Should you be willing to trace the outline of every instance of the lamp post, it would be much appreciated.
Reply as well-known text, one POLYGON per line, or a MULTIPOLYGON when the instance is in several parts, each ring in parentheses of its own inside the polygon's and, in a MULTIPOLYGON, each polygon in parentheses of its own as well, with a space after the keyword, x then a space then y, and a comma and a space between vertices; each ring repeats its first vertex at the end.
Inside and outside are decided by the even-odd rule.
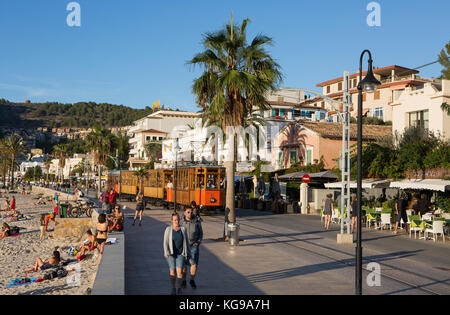
POLYGON ((178 142, 178 138, 176 138, 175 141, 174 152, 175 150, 175 159, 174 178, 174 212, 177 212, 177 204, 176 200, 177 192, 177 166, 178 152, 181 148, 179 146, 178 142))
POLYGON ((381 83, 376 79, 373 73, 372 64, 373 62, 371 52, 368 50, 364 50, 360 56, 359 79, 359 83, 357 87, 358 91, 358 110, 357 143, 357 214, 358 218, 357 229, 356 263, 355 281, 356 291, 356 295, 362 295, 362 248, 361 243, 362 237, 361 220, 362 222, 361 212, 362 190, 362 121, 363 99, 362 92, 373 93, 381 83), (366 77, 362 80, 362 65, 363 57, 366 52, 369 56, 368 65, 368 71, 366 77))

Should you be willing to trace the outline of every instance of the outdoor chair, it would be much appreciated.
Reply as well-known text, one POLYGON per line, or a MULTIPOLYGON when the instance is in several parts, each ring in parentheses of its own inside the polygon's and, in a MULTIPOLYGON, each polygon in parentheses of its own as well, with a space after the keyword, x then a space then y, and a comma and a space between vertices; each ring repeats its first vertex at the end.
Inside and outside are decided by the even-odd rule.
POLYGON ((321 220, 322 223, 325 219, 325 215, 324 214, 323 207, 320 212, 321 220))
POLYGON ((415 237, 416 239, 417 237, 417 231, 419 232, 419 236, 420 238, 420 233, 423 232, 423 228, 415 223, 415 220, 420 220, 420 218, 418 215, 414 215, 409 217, 411 225, 410 226, 409 233, 410 239, 413 231, 414 231, 415 237))
POLYGON ((367 216, 366 223, 366 227, 370 227, 373 222, 376 228, 377 220, 377 216, 374 214, 370 212, 368 214, 367 212, 366 218, 367 216))
POLYGON ((381 221, 379 222, 379 226, 380 230, 383 230, 384 227, 388 225, 389 225, 389 229, 392 230, 391 215, 390 213, 382 213, 381 216, 381 221))
POLYGON ((332 211, 331 222, 339 223, 340 221, 339 214, 339 210, 337 209, 335 209, 332 211))
POLYGON ((424 238, 426 241, 428 234, 433 234, 433 239, 436 243, 437 236, 438 234, 442 234, 443 240, 443 242, 445 242, 444 227, 444 221, 438 221, 434 220, 433 223, 432 228, 426 228, 424 232, 424 238))
POLYGON ((433 217, 431 213, 427 213, 423 215, 422 216, 422 220, 425 220, 430 221, 434 218, 433 217))

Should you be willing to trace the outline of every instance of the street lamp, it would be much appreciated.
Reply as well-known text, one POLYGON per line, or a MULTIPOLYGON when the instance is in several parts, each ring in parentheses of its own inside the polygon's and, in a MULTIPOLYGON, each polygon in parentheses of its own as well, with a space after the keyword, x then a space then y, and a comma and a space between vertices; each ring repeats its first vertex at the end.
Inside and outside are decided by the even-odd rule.
POLYGON ((375 77, 373 73, 372 64, 373 62, 371 52, 368 50, 364 50, 360 56, 359 79, 359 83, 357 87, 358 91, 358 112, 357 145, 357 214, 358 218, 357 229, 356 263, 356 273, 355 278, 356 292, 357 296, 362 294, 362 248, 361 243, 362 237, 361 220, 362 222, 361 212, 362 190, 362 123, 363 97, 362 92, 371 93, 375 92, 377 88, 381 84, 375 77), (363 57, 366 52, 369 54, 368 69, 366 77, 362 80, 362 65, 363 57))
POLYGON ((176 208, 177 202, 176 203, 177 190, 177 165, 178 153, 181 148, 180 147, 178 143, 178 138, 176 138, 175 141, 174 152, 175 150, 175 160, 174 179, 174 212, 178 211, 177 210, 176 208))

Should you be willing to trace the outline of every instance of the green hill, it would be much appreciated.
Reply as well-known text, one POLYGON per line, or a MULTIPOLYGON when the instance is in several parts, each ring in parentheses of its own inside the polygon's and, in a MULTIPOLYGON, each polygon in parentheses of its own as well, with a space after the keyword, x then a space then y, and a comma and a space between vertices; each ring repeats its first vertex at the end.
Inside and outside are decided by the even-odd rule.
POLYGON ((106 127, 118 127, 130 125, 134 121, 146 116, 154 112, 148 106, 144 109, 134 109, 130 107, 105 103, 98 104, 94 102, 80 102, 73 104, 64 104, 55 102, 37 103, 14 103, 0 98, 0 127, 30 128, 47 127, 52 128, 61 127, 89 128, 98 125, 106 127))

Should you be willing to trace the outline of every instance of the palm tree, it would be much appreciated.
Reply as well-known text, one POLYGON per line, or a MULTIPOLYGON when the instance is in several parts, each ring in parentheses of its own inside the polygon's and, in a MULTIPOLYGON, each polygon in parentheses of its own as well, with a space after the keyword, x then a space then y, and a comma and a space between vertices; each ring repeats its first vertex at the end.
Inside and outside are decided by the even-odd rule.
MULTIPOLYGON (((263 35, 257 35, 249 45, 246 38, 246 29, 250 19, 245 19, 240 26, 233 25, 233 21, 223 29, 213 33, 206 33, 203 39, 204 51, 196 55, 188 63, 194 66, 199 65, 204 68, 204 73, 194 81, 192 89, 198 104, 203 110, 206 116, 220 124, 223 131, 230 127, 243 127, 245 120, 254 110, 264 110, 268 106, 265 96, 268 91, 276 89, 282 78, 280 71, 280 66, 276 63, 265 49, 265 45, 272 45, 272 39, 263 35)), ((227 191, 226 206, 230 211, 229 218, 231 222, 235 222, 234 199, 234 168, 235 158, 234 153, 232 159, 224 163, 227 169, 227 191)), ((228 135, 229 147, 236 153, 236 136, 228 135)))
POLYGON ((99 127, 97 126, 86 138, 88 144, 91 150, 93 151, 96 164, 98 164, 99 176, 98 194, 100 197, 101 191, 101 182, 102 166, 105 166, 110 154, 112 154, 117 146, 117 138, 108 129, 99 127))
POLYGON ((55 156, 59 161, 58 160, 59 177, 61 181, 62 184, 64 181, 63 171, 66 164, 66 160, 68 157, 68 152, 67 154, 68 149, 67 145, 62 144, 58 144, 53 147, 53 152, 55 156))
POLYGON ((144 148, 148 157, 149 157, 150 163, 154 162, 153 163, 158 161, 160 156, 162 152, 162 143, 151 142, 144 144, 144 148))
POLYGON ((139 183, 139 191, 142 192, 143 192, 143 185, 144 177, 145 179, 148 175, 146 171, 147 170, 143 168, 137 169, 139 170, 134 171, 134 175, 137 176, 139 183))
POLYGON ((441 109, 445 112, 450 116, 450 105, 447 103, 445 102, 441 104, 441 109))
POLYGON ((6 174, 8 173, 8 169, 9 159, 10 159, 6 142, 6 139, 2 138, 1 140, 0 138, 0 157, 2 162, 0 166, 2 169, 2 182, 5 187, 6 185, 6 174))
POLYGON ((10 156, 11 160, 11 171, 10 184, 12 188, 14 184, 14 171, 17 163, 16 162, 16 156, 23 153, 24 147, 23 143, 23 139, 19 136, 15 134, 13 134, 5 140, 6 151, 9 156, 10 156))
POLYGON ((46 180, 48 183, 49 177, 49 170, 51 166, 52 162, 53 161, 49 158, 45 158, 43 161, 44 165, 45 165, 46 173, 46 180))

